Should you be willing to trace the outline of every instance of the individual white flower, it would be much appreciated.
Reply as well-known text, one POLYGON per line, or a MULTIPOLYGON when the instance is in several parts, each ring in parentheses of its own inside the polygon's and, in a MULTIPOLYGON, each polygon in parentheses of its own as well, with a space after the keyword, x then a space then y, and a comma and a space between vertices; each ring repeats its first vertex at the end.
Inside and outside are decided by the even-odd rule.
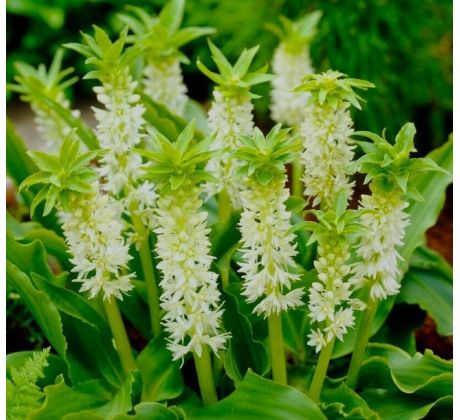
POLYGON ((310 334, 308 336, 309 339, 307 343, 310 346, 315 347, 315 351, 318 353, 322 348, 326 346, 326 342, 323 333, 318 329, 316 330, 311 330, 310 334))
POLYGON ((245 185, 245 189, 241 194, 243 210, 239 224, 239 228, 242 235, 242 261, 239 271, 243 273, 244 281, 242 294, 246 297, 248 302, 254 302, 262 299, 255 307, 254 312, 265 317, 273 313, 277 314, 288 309, 297 307, 303 304, 301 299, 304 293, 303 289, 299 288, 291 290, 293 282, 299 280, 300 276, 294 272, 295 268, 294 258, 297 254, 295 243, 295 235, 288 232, 291 227, 290 220, 290 214, 286 209, 285 202, 289 197, 289 191, 285 186, 286 177, 263 186, 254 181, 248 180, 245 185))
POLYGON ((160 284, 163 291, 161 298, 161 307, 166 311, 162 321, 170 337, 168 347, 173 354, 173 360, 181 359, 186 353, 193 351, 201 357, 202 345, 208 345, 216 355, 224 346, 228 335, 221 332, 221 317, 223 312, 220 302, 220 294, 217 287, 217 274, 209 270, 214 257, 210 256, 210 243, 208 237, 210 230, 207 226, 207 213, 199 210, 203 202, 199 199, 199 188, 175 190, 173 194, 161 196, 157 203, 158 226, 155 230, 157 237, 156 251, 160 261, 157 266, 163 275, 160 284))
POLYGON ((97 193, 98 183, 94 187, 94 193, 75 199, 71 206, 72 211, 65 211, 61 209, 61 216, 63 220, 62 226, 71 257, 70 261, 74 266, 71 271, 77 273, 76 282, 83 283, 79 291, 83 292, 88 291, 90 298, 94 298, 101 290, 105 299, 114 296, 119 299, 133 288, 131 281, 132 274, 122 274, 132 256, 128 253, 129 248, 123 237, 122 206, 109 195, 97 193))
POLYGON ((287 44, 282 42, 278 46, 275 51, 273 59, 272 66, 274 73, 277 77, 272 80, 271 103, 270 108, 271 112, 271 116, 274 121, 283 123, 288 126, 297 127, 301 124, 307 114, 305 105, 310 97, 310 93, 306 92, 296 93, 292 92, 302 81, 305 74, 312 73, 313 70, 307 47, 302 48, 299 50, 292 50, 287 44))
POLYGON ((184 116, 185 107, 188 100, 187 89, 184 83, 179 61, 178 57, 167 60, 149 60, 143 70, 143 78, 142 80, 145 94, 154 100, 166 106, 172 112, 180 116, 184 116))
POLYGON ((400 286, 397 280, 400 273, 398 262, 402 259, 396 249, 402 245, 406 227, 410 224, 408 215, 404 210, 408 207, 408 203, 402 200, 398 192, 387 192, 377 190, 371 195, 365 195, 361 197, 361 208, 364 213, 360 220, 366 232, 361 239, 356 253, 363 260, 354 267, 354 281, 359 288, 368 283, 370 284, 370 294, 372 298, 382 300, 389 296, 398 294, 400 286))

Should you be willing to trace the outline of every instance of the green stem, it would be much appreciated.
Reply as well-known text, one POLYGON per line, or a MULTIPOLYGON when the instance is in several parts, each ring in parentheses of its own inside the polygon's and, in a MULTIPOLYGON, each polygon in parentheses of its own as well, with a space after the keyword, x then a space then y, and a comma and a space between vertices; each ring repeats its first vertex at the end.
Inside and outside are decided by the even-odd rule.
POLYGON ((116 300, 112 296, 111 298, 103 300, 104 307, 107 319, 109 323, 115 343, 116 348, 123 368, 126 373, 136 369, 136 366, 127 334, 116 300))
POLYGON ((218 200, 218 210, 219 226, 223 230, 228 223, 231 217, 232 209, 231 201, 227 191, 225 188, 219 193, 218 200))
POLYGON ((268 318, 268 325, 270 349, 271 366, 272 374, 272 379, 276 382, 283 384, 287 384, 287 377, 284 350, 282 329, 281 314, 272 313, 268 318))
POLYGON ((142 238, 140 244, 139 253, 145 282, 146 282, 147 293, 150 315, 150 319, 153 336, 158 336, 161 332, 161 318, 160 314, 159 293, 156 277, 151 255, 149 239, 149 234, 139 217, 134 214, 135 209, 131 209, 131 219, 137 234, 142 238))
POLYGON ((201 357, 194 353, 193 354, 201 395, 204 405, 209 405, 218 401, 214 383, 213 373, 212 369, 211 360, 208 347, 203 345, 201 357))
POLYGON ((355 389, 357 385, 359 374, 359 372, 365 356, 365 352, 371 332, 372 320, 373 322, 377 307, 377 301, 375 301, 369 296, 366 309, 360 323, 357 334, 357 337, 352 356, 346 382, 350 388, 355 389))
POLYGON ((224 368, 224 363, 225 353, 226 352, 222 351, 219 353, 219 357, 215 357, 214 356, 212 365, 213 369, 213 373, 214 381, 218 383, 220 379, 224 368))
POLYGON ((314 374, 310 387, 309 396, 314 402, 318 402, 320 398, 322 388, 325 380, 333 349, 335 340, 335 336, 326 346, 322 348, 314 374))
POLYGON ((303 167, 299 161, 295 159, 292 163, 292 171, 291 186, 292 194, 294 197, 298 197, 303 198, 303 188, 302 181, 303 167))

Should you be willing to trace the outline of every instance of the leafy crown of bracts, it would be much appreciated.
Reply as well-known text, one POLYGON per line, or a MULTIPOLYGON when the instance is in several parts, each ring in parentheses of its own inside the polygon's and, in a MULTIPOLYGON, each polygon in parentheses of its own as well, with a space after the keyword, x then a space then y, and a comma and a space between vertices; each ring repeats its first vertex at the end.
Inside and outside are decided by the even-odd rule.
POLYGON ((127 6, 127 13, 118 14, 118 18, 129 27, 134 35, 128 37, 128 41, 141 41, 145 46, 147 54, 151 57, 158 59, 165 59, 173 57, 179 57, 182 62, 189 63, 188 58, 178 50, 183 46, 199 37, 215 33, 215 29, 210 27, 192 27, 180 28, 183 20, 185 0, 172 0, 166 4, 158 15, 151 15, 141 8, 133 6, 127 6))
POLYGON ((126 27, 122 30, 118 39, 112 42, 105 31, 96 25, 93 25, 94 31, 94 36, 81 32, 85 43, 72 43, 64 44, 65 47, 73 50, 81 54, 86 58, 85 63, 93 66, 97 70, 90 71, 84 77, 84 79, 96 79, 104 81, 106 77, 115 75, 126 68, 145 49, 145 45, 140 42, 126 48, 128 27, 126 27))
POLYGON ((34 99, 38 98, 42 95, 53 98, 59 93, 64 91, 68 87, 77 82, 78 77, 67 78, 75 70, 71 67, 62 70, 62 64, 64 49, 58 49, 48 70, 44 64, 41 64, 36 68, 26 63, 22 62, 15 63, 15 69, 17 74, 14 78, 17 84, 8 84, 8 89, 21 95, 21 99, 27 102, 31 102, 34 99))
POLYGON ((381 190, 389 192, 399 189, 402 194, 407 194, 409 198, 420 201, 424 200, 413 181, 413 177, 417 174, 428 171, 443 171, 433 160, 426 158, 410 158, 411 153, 416 151, 414 144, 414 138, 416 131, 415 127, 413 123, 406 123, 397 134, 393 145, 385 137, 385 132, 380 136, 371 132, 363 131, 355 132, 355 135, 367 138, 372 141, 355 141, 365 153, 356 163, 358 172, 366 174, 365 183, 369 183, 372 180, 371 188, 378 188, 381 190))
POLYGON ((263 83, 271 80, 275 76, 267 73, 268 65, 263 66, 257 70, 249 73, 249 69, 259 48, 258 46, 248 49, 244 49, 234 65, 232 66, 223 53, 208 39, 210 51, 213 59, 219 71, 219 74, 210 70, 199 60, 197 60, 197 66, 206 76, 218 85, 225 93, 237 95, 241 93, 249 93, 252 98, 258 98, 259 96, 249 92, 251 86, 263 83))
POLYGON ((197 143, 194 139, 195 122, 193 119, 184 129, 179 135, 175 142, 169 141, 165 136, 158 132, 154 133, 153 150, 138 150, 139 153, 147 159, 150 164, 145 169, 145 178, 153 180, 160 190, 167 193, 178 189, 185 186, 191 187, 203 181, 215 181, 215 178, 204 169, 206 164, 210 158, 215 152, 210 151, 210 146, 214 138, 209 137, 197 143))
POLYGON ((266 28, 271 32, 278 37, 281 42, 292 52, 296 52, 309 44, 317 33, 318 24, 322 16, 322 11, 314 11, 307 14, 301 18, 295 21, 291 20, 285 16, 281 15, 279 18, 280 23, 278 25, 271 23, 266 24, 266 28))
POLYGON ((320 74, 309 74, 304 77, 302 84, 294 89, 295 92, 310 92, 312 96, 312 100, 322 106, 326 104, 335 109, 343 102, 348 102, 358 109, 361 109, 360 102, 365 102, 364 99, 354 90, 357 89, 365 90, 376 87, 373 83, 364 80, 346 77, 346 75, 337 71, 329 70, 320 74))
POLYGON ((279 179, 283 177, 285 172, 285 164, 292 161, 296 157, 296 153, 300 150, 301 144, 298 138, 293 138, 290 134, 290 129, 282 129, 281 124, 277 124, 265 137, 258 127, 254 129, 251 136, 240 136, 241 145, 234 154, 235 158, 242 162, 242 165, 237 172, 237 176, 246 176, 254 178, 262 185, 266 185, 274 179, 279 179))
POLYGON ((32 216, 36 208, 42 201, 46 201, 43 214, 46 216, 53 210, 57 203, 61 204, 62 208, 66 211, 70 210, 71 199, 76 195, 87 194, 93 191, 92 183, 97 179, 97 175, 94 169, 89 166, 90 161, 95 158, 101 152, 96 150, 80 153, 80 141, 74 138, 75 129, 64 138, 57 156, 39 151, 29 151, 28 154, 38 167, 39 171, 31 175, 20 184, 19 191, 37 184, 44 184, 34 198, 31 205, 30 210, 32 216))

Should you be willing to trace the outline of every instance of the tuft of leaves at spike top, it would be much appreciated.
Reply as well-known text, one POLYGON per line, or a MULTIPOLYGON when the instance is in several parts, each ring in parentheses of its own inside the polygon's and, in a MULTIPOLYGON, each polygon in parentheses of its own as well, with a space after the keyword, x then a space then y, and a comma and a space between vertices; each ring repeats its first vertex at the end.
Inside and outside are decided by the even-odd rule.
POLYGON ((216 32, 214 28, 208 27, 189 27, 180 29, 183 20, 185 0, 171 0, 162 9, 158 16, 147 13, 144 9, 134 6, 126 6, 127 13, 122 13, 118 15, 118 19, 126 25, 134 34, 128 37, 129 42, 133 42, 141 41, 150 57, 154 57, 158 59, 164 59, 178 56, 182 62, 189 64, 188 58, 178 50, 184 45, 202 36, 210 35, 216 32))
POLYGON ((197 64, 199 70, 220 87, 223 92, 236 95, 248 92, 251 98, 259 98, 259 96, 249 92, 251 86, 267 82, 273 79, 274 75, 267 73, 268 67, 268 63, 255 71, 249 72, 249 69, 260 46, 258 46, 248 49, 244 49, 234 65, 230 63, 222 52, 208 39, 209 47, 211 51, 211 55, 217 67, 219 74, 210 70, 198 59, 197 64))
POLYGON ((413 123, 406 123, 397 134, 393 145, 385 137, 385 132, 383 132, 382 137, 370 132, 363 131, 355 132, 354 135, 365 137, 371 140, 371 142, 354 140, 365 153, 356 163, 359 172, 365 174, 365 183, 373 182, 371 186, 389 192, 397 188, 409 198, 419 201, 424 201, 423 197, 418 190, 412 180, 414 176, 423 172, 432 171, 444 171, 435 162, 427 158, 410 158, 411 153, 416 152, 414 145, 414 138, 416 129, 413 123))
POLYGON ((357 108, 361 110, 360 102, 366 102, 354 89, 366 90, 375 87, 374 83, 359 79, 349 78, 344 74, 337 71, 329 70, 320 74, 309 74, 305 76, 302 84, 295 88, 293 92, 310 92, 312 96, 312 100, 322 106, 326 104, 335 110, 343 101, 348 102, 357 108))
POLYGON ((282 125, 278 123, 269 133, 266 137, 262 133, 259 128, 255 128, 251 136, 240 136, 242 146, 234 153, 234 157, 242 163, 237 173, 237 177, 254 177, 261 185, 266 185, 274 179, 280 179, 284 176, 285 170, 285 164, 289 163, 296 157, 296 153, 301 149, 301 143, 298 137, 293 138, 290 134, 290 128, 282 129, 282 125))
POLYGON ((20 191, 37 184, 44 184, 34 198, 31 204, 30 211, 31 215, 33 215, 37 206, 43 201, 45 202, 43 216, 48 215, 59 202, 65 211, 69 211, 71 202, 76 195, 87 194, 93 191, 92 182, 97 179, 97 174, 89 165, 90 161, 98 155, 100 151, 91 151, 80 154, 80 147, 79 140, 74 138, 75 129, 64 138, 57 156, 38 151, 29 151, 28 154, 38 167, 39 171, 25 179, 19 187, 20 191))
POLYGON ((309 45, 312 40, 315 36, 318 30, 317 31, 318 24, 322 16, 322 11, 314 11, 309 13, 294 22, 282 14, 279 18, 280 23, 279 25, 271 23, 265 25, 266 28, 280 39, 280 42, 283 42, 289 50, 295 53, 309 45))
POLYGON ((312 214, 316 217, 317 221, 303 221, 293 226, 292 230, 306 230, 311 232, 308 243, 308 245, 312 244, 317 241, 319 237, 332 232, 338 236, 344 235, 346 236, 358 233, 362 230, 361 225, 357 222, 362 212, 359 210, 347 209, 348 203, 346 191, 342 191, 337 196, 331 209, 326 210, 314 209, 306 211, 312 214))
POLYGON ((78 77, 67 77, 75 70, 71 67, 62 70, 62 62, 64 53, 64 49, 58 49, 48 70, 43 63, 36 68, 24 62, 15 62, 15 69, 17 73, 14 78, 17 84, 8 84, 7 88, 11 91, 19 93, 21 100, 28 102, 32 102, 43 95, 54 99, 60 93, 78 81, 78 77))
POLYGON ((138 153, 147 159, 150 165, 145 168, 145 178, 153 180, 158 187, 163 192, 168 192, 178 190, 179 188, 190 187, 204 181, 215 182, 215 178, 205 170, 206 163, 215 152, 209 150, 213 140, 212 136, 198 142, 194 141, 195 122, 193 119, 179 135, 175 142, 171 142, 159 132, 155 132, 152 146, 153 150, 137 150, 138 153))
POLYGON ((137 43, 125 49, 127 38, 128 27, 124 28, 117 39, 112 42, 106 32, 98 26, 93 25, 94 32, 94 36, 81 32, 84 43, 70 43, 64 44, 64 46, 81 54, 86 58, 85 63, 94 66, 97 70, 88 72, 83 79, 97 79, 103 81, 109 76, 112 77, 127 67, 144 50, 145 46, 141 43, 137 43))

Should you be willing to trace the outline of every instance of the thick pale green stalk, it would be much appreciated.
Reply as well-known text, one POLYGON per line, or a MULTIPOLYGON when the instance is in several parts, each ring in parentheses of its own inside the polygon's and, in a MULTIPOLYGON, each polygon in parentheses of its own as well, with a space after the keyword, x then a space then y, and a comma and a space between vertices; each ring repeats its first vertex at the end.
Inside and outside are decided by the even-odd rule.
POLYGON ((230 198, 226 189, 224 187, 220 193, 219 192, 218 199, 218 211, 219 225, 221 229, 224 229, 228 223, 230 219, 232 211, 232 206, 230 198))
POLYGON ((159 296, 159 292, 154 269, 152 259, 149 240, 149 234, 139 217, 134 214, 135 209, 131 209, 131 220, 138 235, 142 238, 140 244, 139 252, 144 278, 146 284, 150 315, 150 319, 153 335, 158 336, 161 332, 159 296))
POLYGON ((295 197, 303 198, 303 188, 302 181, 303 167, 299 161, 295 159, 292 163, 292 167, 291 186, 292 195, 295 197))
POLYGON ((281 314, 271 314, 268 318, 269 341, 270 345, 270 352, 272 376, 272 379, 276 382, 283 384, 287 384, 287 380, 286 365, 284 351, 282 327, 281 314))
POLYGON ((377 301, 375 301, 369 296, 366 309, 360 323, 358 330, 357 337, 352 356, 346 382, 349 387, 353 389, 357 386, 360 368, 364 360, 366 348, 370 337, 372 323, 377 309, 377 301))
POLYGON ((310 387, 309 396, 314 402, 318 402, 320 398, 321 392, 327 372, 331 357, 335 340, 335 336, 326 346, 322 348, 310 387))
POLYGON ((218 401, 214 383, 213 373, 209 351, 208 346, 203 346, 202 351, 201 358, 195 353, 193 353, 194 359, 201 395, 204 405, 209 405, 218 401))
POLYGON ((118 306, 116 299, 112 297, 111 298, 103 300, 104 307, 107 319, 109 323, 115 343, 116 349, 118 353, 122 366, 126 373, 136 369, 136 366, 127 334, 118 306))

